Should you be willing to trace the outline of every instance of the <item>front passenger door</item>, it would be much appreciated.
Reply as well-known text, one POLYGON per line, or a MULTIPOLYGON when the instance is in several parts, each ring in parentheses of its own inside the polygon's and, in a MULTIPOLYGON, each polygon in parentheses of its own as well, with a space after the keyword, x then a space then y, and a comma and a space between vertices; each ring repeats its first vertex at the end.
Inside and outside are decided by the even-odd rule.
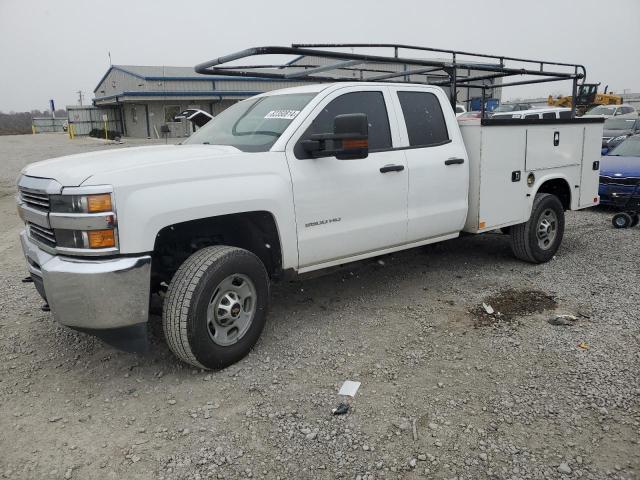
POLYGON ((407 198, 408 186, 406 160, 403 151, 393 150, 394 142, 398 141, 397 123, 389 99, 390 92, 384 87, 360 87, 343 88, 333 91, 319 104, 301 126, 298 134, 293 136, 286 149, 287 159, 292 179, 299 253, 299 267, 302 272, 324 264, 335 264, 348 257, 367 256, 373 252, 405 243, 407 226, 407 198), (369 153, 367 158, 351 160, 340 160, 335 157, 310 158, 300 143, 314 134, 333 132, 333 122, 336 115, 362 113, 367 114, 369 126, 369 153))

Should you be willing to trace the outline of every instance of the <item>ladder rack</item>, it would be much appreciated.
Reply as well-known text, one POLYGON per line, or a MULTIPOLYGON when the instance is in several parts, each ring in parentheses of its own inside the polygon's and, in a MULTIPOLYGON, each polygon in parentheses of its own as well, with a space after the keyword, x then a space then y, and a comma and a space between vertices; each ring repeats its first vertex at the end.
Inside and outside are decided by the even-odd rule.
POLYGON ((269 46, 250 48, 196 65, 195 71, 200 74, 316 82, 362 81, 436 85, 448 88, 451 104, 455 108, 458 88, 476 88, 482 90, 482 111, 483 115, 487 89, 560 81, 572 81, 572 116, 575 116, 578 81, 585 82, 587 69, 582 65, 469 52, 399 44, 347 44, 294 44, 289 47, 269 46), (267 55, 294 56, 293 60, 282 63, 269 64, 227 65, 244 59, 267 55), (421 58, 426 53, 448 58, 421 58), (520 76, 534 77, 521 80, 512 80, 520 76), (349 48, 350 52, 336 50, 349 48))

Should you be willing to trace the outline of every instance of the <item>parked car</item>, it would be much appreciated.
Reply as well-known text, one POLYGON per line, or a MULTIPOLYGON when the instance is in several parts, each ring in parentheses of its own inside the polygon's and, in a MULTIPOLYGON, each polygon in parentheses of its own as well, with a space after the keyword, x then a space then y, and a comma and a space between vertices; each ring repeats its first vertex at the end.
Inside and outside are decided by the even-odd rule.
POLYGON ((466 113, 467 111, 465 107, 463 105, 457 104, 455 109, 456 115, 456 117, 458 117, 466 113))
POLYGON ((191 122, 194 132, 199 128, 203 126, 215 117, 205 111, 198 109, 193 108, 191 109, 187 109, 181 112, 174 117, 174 121, 179 121, 185 119, 191 122))
POLYGON ((566 119, 571 119, 571 109, 562 107, 547 107, 549 108, 544 108, 525 110, 509 113, 495 113, 490 117, 493 119, 511 119, 509 118, 518 119, 557 119, 561 118, 566 119))
POLYGON ((532 109, 532 105, 528 103, 504 103, 499 105, 496 109, 493 110, 493 113, 505 113, 521 111, 528 110, 532 109))
POLYGON ((621 203, 634 192, 637 186, 640 182, 640 135, 634 135, 626 139, 606 155, 601 158, 600 165, 600 183, 599 187, 600 203, 604 205, 615 206, 622 206, 621 203))
POLYGON ((617 118, 609 118, 605 121, 602 142, 603 153, 606 153, 617 146, 629 137, 640 132, 640 118, 624 117, 619 117, 617 118))
POLYGON ((578 119, 549 128, 543 125, 474 121, 458 123, 447 94, 437 86, 366 82, 340 82, 308 85, 265 93, 237 103, 225 110, 179 145, 163 145, 74 155, 28 165, 19 176, 18 210, 26 226, 20 236, 27 266, 36 288, 60 323, 97 336, 124 349, 141 349, 146 343, 150 294, 163 295, 163 327, 168 345, 178 358, 199 368, 221 368, 244 358, 257 341, 266 323, 271 282, 401 250, 459 237, 462 232, 477 234, 508 227, 514 256, 532 264, 551 261, 563 240, 565 210, 581 209, 596 205, 602 124, 578 119))
POLYGON ((593 108, 587 111, 583 117, 583 118, 596 117, 610 118, 620 116, 638 117, 638 113, 633 106, 626 104, 620 105, 600 105, 593 108))

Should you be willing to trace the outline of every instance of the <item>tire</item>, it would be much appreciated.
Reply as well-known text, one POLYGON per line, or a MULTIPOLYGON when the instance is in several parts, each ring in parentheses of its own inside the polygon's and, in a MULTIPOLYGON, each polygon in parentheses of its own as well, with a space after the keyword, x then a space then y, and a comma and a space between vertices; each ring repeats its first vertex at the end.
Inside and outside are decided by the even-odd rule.
POLYGON ((221 369, 238 361, 247 355, 256 343, 265 325, 268 307, 269 289, 269 278, 264 266, 258 257, 249 251, 229 246, 213 246, 204 248, 194 253, 179 267, 168 288, 163 310, 163 329, 169 347, 180 360, 202 369, 221 369))
POLYGON ((559 199, 553 194, 540 193, 536 194, 533 204, 530 219, 524 223, 512 226, 510 236, 512 251, 517 258, 532 263, 543 263, 551 260, 556 253, 562 241, 565 223, 564 216, 564 209, 559 199))
POLYGON ((627 228, 631 227, 633 223, 633 218, 628 213, 624 212, 619 212, 613 216, 612 220, 612 224, 614 228, 620 229, 627 228))
POLYGON ((637 226, 640 222, 640 213, 634 213, 632 216, 632 220, 631 227, 633 227, 637 226))

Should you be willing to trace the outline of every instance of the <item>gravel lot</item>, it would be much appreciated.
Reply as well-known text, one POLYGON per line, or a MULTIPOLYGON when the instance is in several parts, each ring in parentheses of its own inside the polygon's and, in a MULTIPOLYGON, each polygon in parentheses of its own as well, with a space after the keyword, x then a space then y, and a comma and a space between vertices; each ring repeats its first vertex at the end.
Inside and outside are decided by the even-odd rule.
POLYGON ((198 371, 176 362, 161 337, 157 317, 153 317, 153 348, 144 356, 117 352, 92 338, 55 325, 31 284, 20 283, 26 272, 18 239, 21 224, 15 213, 14 180, 23 164, 53 156, 102 148, 122 148, 89 139, 71 141, 60 135, 0 137, 0 250, 2 254, 0 310, 0 472, 1 478, 150 479, 261 478, 379 479, 383 478, 488 479, 640 479, 640 316, 638 312, 640 230, 613 230, 609 211, 595 210, 568 213, 565 241, 556 259, 545 265, 531 266, 512 259, 507 237, 500 235, 471 236, 386 257, 314 279, 275 286, 268 325, 254 352, 237 365, 215 373, 198 371), (346 415, 332 417, 331 410, 341 401, 336 392, 346 378, 363 382, 346 415), (507 310, 500 317, 483 315, 478 306, 488 299, 507 310), (560 327, 546 322, 562 312, 579 318, 560 327))

